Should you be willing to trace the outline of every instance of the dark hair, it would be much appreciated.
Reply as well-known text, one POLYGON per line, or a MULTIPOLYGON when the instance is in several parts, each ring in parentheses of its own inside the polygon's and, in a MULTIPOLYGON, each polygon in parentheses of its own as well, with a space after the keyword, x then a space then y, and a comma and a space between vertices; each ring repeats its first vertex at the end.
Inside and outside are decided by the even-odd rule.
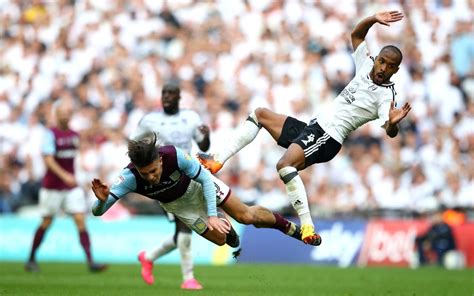
POLYGON ((395 53, 399 58, 398 64, 400 64, 403 58, 403 55, 400 49, 397 47, 393 45, 386 45, 388 46, 384 46, 381 50, 381 52, 386 50, 395 53))
POLYGON ((156 146, 157 138, 157 134, 153 132, 147 132, 138 139, 134 140, 128 139, 128 155, 132 163, 137 167, 144 167, 156 160, 159 154, 156 146))

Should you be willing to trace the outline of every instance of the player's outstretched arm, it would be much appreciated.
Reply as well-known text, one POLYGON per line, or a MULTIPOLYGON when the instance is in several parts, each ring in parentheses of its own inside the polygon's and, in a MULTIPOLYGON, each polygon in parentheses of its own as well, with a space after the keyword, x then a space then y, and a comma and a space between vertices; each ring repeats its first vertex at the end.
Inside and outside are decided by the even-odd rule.
POLYGON ((404 118, 405 118, 411 109, 411 105, 409 103, 405 103, 400 109, 395 108, 394 103, 392 100, 390 107, 389 114, 389 119, 384 125, 387 135, 393 138, 397 136, 399 130, 398 127, 398 123, 404 118))
POLYGON ((93 192, 97 199, 94 204, 92 208, 92 212, 94 216, 99 216, 105 213, 117 200, 111 196, 109 187, 99 179, 93 179, 91 186, 93 192))
POLYGON ((385 12, 380 12, 373 15, 365 18, 358 23, 354 29, 351 34, 351 39, 354 52, 358 46, 364 41, 367 34, 372 25, 376 23, 379 23, 383 25, 390 26, 390 23, 399 21, 403 18, 403 14, 398 11, 383 11, 385 12))

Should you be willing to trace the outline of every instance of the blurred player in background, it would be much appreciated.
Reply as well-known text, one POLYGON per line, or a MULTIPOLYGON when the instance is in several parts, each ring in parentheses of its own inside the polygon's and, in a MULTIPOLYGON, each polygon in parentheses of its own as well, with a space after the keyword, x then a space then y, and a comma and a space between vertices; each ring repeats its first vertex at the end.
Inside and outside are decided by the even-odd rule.
MULTIPOLYGON (((158 201, 165 210, 175 215, 190 228, 210 241, 218 245, 222 245, 226 243, 230 246, 239 249, 233 254, 237 257, 240 251, 238 235, 233 230, 229 221, 217 216, 217 206, 239 223, 250 225, 260 228, 272 228, 277 229, 287 235, 300 240, 299 226, 285 219, 280 215, 260 206, 247 206, 231 193, 230 188, 220 180, 216 178, 208 171, 202 168, 198 161, 182 150, 174 146, 156 146, 157 140, 156 134, 148 132, 136 140, 128 140, 128 152, 131 162, 122 172, 111 188, 98 179, 92 180, 92 189, 98 200, 94 204, 92 209, 93 215, 102 215, 118 200, 130 193, 137 193, 158 201)), ((147 274, 152 274, 152 261, 141 258, 143 268, 147 274)))
POLYGON ((68 100, 63 99, 54 103, 53 108, 53 115, 55 118, 55 126, 50 128, 44 140, 42 149, 44 160, 47 170, 42 182, 42 186, 39 193, 39 205, 43 216, 42 221, 34 236, 30 255, 28 261, 25 266, 26 270, 32 272, 39 272, 39 267, 36 261, 36 253, 44 237, 44 235, 52 223, 53 216, 63 210, 72 216, 79 232, 79 240, 85 252, 90 272, 99 272, 105 270, 107 265, 94 263, 91 252, 91 245, 89 236, 85 224, 85 215, 87 208, 87 204, 84 191, 78 185, 75 176, 74 161, 79 145, 79 134, 69 128, 69 122, 71 118, 73 110, 73 102, 68 100))
MULTIPOLYGON (((195 111, 187 109, 181 110, 179 104, 181 99, 179 86, 174 84, 168 83, 163 86, 161 99, 163 110, 162 112, 153 112, 145 115, 139 123, 137 134, 152 131, 158 134, 163 142, 180 148, 189 154, 191 151, 193 139, 201 151, 207 151, 210 145, 209 134, 209 127, 202 124, 201 118, 195 111)), ((202 285, 194 278, 193 269, 193 260, 191 252, 191 230, 184 223, 177 219, 172 214, 168 213, 170 220, 175 222, 175 233, 153 249, 147 252, 143 251, 138 255, 143 265, 144 259, 152 262, 175 249, 178 248, 181 259, 181 269, 183 278, 182 289, 186 289, 195 290, 202 289, 202 285)), ((145 281, 149 284, 153 284, 153 276, 142 273, 145 281)))
POLYGON ((431 224, 425 232, 416 237, 415 242, 416 248, 417 248, 419 264, 423 265, 431 263, 429 255, 432 251, 435 255, 435 261, 442 267, 444 256, 450 251, 456 249, 456 245, 453 231, 450 225, 443 220, 443 209, 440 208, 432 212, 429 218, 431 224))
POLYGON ((307 194, 298 172, 315 163, 327 162, 334 158, 341 148, 345 138, 354 130, 366 123, 379 118, 384 122, 384 127, 388 136, 395 137, 398 133, 398 123, 410 112, 411 106, 407 103, 400 109, 395 109, 395 96, 394 83, 389 80, 398 70, 402 59, 402 54, 398 48, 392 45, 383 47, 376 58, 372 58, 369 54, 365 40, 368 30, 376 23, 389 26, 389 23, 400 21, 403 17, 403 13, 396 11, 378 13, 364 19, 357 24, 351 35, 352 44, 354 51, 353 56, 356 67, 356 75, 334 101, 331 114, 321 114, 307 124, 296 119, 282 114, 278 114, 266 108, 257 108, 237 130, 224 148, 213 155, 199 153, 198 158, 205 167, 216 173, 231 156, 253 141, 262 127, 266 129, 279 145, 287 149, 276 166, 281 179, 285 184, 286 190, 291 202, 300 219, 302 240, 307 243, 317 245, 321 242, 321 238, 315 231, 308 204, 307 194))

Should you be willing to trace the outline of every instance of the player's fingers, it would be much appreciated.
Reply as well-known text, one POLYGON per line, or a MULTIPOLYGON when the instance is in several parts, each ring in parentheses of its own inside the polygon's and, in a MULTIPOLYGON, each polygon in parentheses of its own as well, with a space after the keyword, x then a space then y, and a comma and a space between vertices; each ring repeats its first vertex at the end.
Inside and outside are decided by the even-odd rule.
POLYGON ((226 234, 227 233, 230 231, 231 227, 230 223, 228 223, 230 224, 226 223, 221 224, 223 225, 223 230, 224 228, 226 234))

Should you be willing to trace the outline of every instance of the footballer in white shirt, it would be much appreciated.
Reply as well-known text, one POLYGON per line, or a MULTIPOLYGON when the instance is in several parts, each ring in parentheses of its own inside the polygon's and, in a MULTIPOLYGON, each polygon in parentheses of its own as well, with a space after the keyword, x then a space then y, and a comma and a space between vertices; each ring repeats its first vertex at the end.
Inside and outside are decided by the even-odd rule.
POLYGON ((219 171, 227 160, 254 139, 262 127, 267 130, 279 145, 287 149, 276 165, 281 179, 285 184, 286 190, 292 204, 299 216, 301 224, 301 238, 306 244, 317 245, 321 244, 321 238, 315 231, 309 208, 306 192, 298 171, 317 163, 330 161, 340 150, 344 140, 351 132, 369 121, 381 118, 385 122, 383 126, 390 137, 395 137, 398 133, 398 124, 409 112, 411 107, 407 102, 400 108, 395 108, 395 88, 390 79, 398 70, 402 59, 402 53, 396 46, 390 45, 383 47, 376 58, 370 56, 365 42, 365 38, 370 28, 376 23, 388 26, 392 23, 402 20, 403 14, 397 11, 385 11, 366 18, 358 22, 351 35, 351 39, 354 50, 353 56, 356 67, 356 75, 332 103, 332 112, 325 114, 319 114, 307 124, 289 116, 277 113, 265 108, 256 108, 242 125, 235 131, 222 149, 214 154, 198 153, 198 157, 202 165, 209 169, 213 173, 219 171))

